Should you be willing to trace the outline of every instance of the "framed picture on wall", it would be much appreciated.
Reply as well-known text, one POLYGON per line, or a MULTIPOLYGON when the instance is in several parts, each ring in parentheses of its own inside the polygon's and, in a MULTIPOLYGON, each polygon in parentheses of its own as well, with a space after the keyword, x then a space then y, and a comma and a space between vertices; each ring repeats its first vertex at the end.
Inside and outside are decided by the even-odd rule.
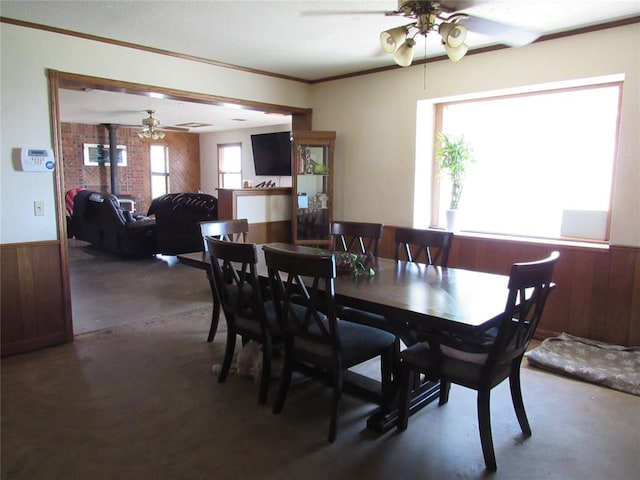
MULTIPOLYGON (((110 148, 108 144, 95 144, 85 143, 83 146, 83 151, 84 165, 89 166, 110 165, 110 148)), ((127 153, 125 145, 117 145, 116 149, 117 155, 117 166, 127 166, 127 153)))

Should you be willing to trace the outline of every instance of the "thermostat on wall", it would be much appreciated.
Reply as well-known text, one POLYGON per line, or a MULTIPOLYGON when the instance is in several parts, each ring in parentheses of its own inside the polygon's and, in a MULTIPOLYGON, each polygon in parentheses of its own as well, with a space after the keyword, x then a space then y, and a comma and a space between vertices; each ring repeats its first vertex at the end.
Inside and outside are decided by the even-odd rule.
POLYGON ((55 164, 53 153, 50 148, 39 149, 27 148, 21 148, 21 156, 20 154, 22 169, 24 171, 36 171, 40 172, 45 171, 53 171, 55 164))

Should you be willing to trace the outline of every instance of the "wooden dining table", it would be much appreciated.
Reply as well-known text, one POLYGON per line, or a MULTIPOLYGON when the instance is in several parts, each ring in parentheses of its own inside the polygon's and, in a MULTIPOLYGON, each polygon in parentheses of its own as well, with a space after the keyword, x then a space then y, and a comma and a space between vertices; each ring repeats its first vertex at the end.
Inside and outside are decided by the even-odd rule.
MULTIPOLYGON (((508 276, 490 273, 401 261, 379 257, 372 259, 371 265, 375 275, 338 274, 335 281, 336 301, 341 305, 379 314, 405 326, 395 330, 406 345, 410 345, 418 341, 421 332, 428 333, 443 331, 471 334, 487 329, 503 313, 508 292, 508 276)), ((438 397, 439 382, 425 382, 413 395, 410 412, 415 412, 438 397)), ((397 416, 393 409, 381 409, 369 418, 367 424, 370 429, 382 432, 394 427, 397 416)), ((203 252, 178 255, 178 259, 182 264, 208 271, 210 266, 209 255, 203 252)), ((281 243, 269 243, 274 247, 303 253, 326 252, 325 250, 304 246, 281 243)), ((262 248, 258 245, 258 273, 261 278, 267 278, 267 269, 262 248)), ((374 383, 361 379, 353 382, 360 390, 371 390, 374 383)), ((213 291, 214 302, 218 302, 213 291)))

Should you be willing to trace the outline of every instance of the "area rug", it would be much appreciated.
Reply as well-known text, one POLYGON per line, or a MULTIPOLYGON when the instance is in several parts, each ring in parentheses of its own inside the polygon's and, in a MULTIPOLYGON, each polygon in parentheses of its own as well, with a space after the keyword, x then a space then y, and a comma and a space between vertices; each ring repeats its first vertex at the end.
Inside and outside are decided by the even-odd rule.
POLYGON ((608 344, 570 335, 563 332, 560 336, 545 339, 540 346, 526 353, 529 364, 541 368, 553 371, 635 395, 640 396, 640 346, 630 347, 608 344))

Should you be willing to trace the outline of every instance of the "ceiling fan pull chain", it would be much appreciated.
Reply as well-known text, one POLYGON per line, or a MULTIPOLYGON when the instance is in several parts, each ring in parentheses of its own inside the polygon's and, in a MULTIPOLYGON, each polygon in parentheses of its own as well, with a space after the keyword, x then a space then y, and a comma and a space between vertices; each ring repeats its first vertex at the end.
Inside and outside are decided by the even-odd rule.
POLYGON ((423 80, 423 88, 426 92, 427 80, 427 50, 426 39, 425 37, 424 48, 424 59, 423 80))

